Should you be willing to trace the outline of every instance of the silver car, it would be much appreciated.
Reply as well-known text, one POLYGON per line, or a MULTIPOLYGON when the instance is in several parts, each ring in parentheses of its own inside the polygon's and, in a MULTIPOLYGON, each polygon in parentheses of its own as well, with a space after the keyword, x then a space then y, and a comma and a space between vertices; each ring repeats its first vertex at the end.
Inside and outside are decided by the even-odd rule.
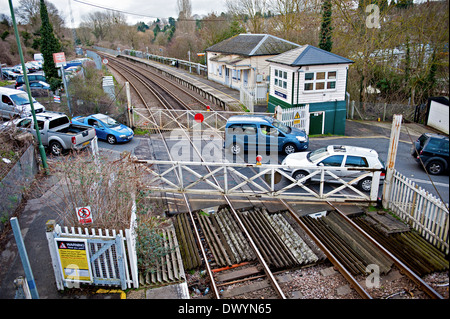
MULTIPOLYGON (((381 179, 384 179, 385 171, 385 163, 379 158, 378 154, 375 150, 360 147, 337 145, 331 145, 309 152, 301 152, 290 154, 283 160, 282 165, 285 166, 284 170, 289 172, 294 179, 301 180, 321 167, 329 167, 336 168, 332 173, 340 178, 347 181, 351 181, 362 175, 363 170, 378 169, 382 169, 381 179)), ((372 177, 366 177, 355 182, 360 189, 367 192, 371 191, 372 177)), ((325 182, 339 182, 337 179, 328 174, 325 174, 325 182)), ((321 174, 319 172, 304 182, 321 179, 321 174)))

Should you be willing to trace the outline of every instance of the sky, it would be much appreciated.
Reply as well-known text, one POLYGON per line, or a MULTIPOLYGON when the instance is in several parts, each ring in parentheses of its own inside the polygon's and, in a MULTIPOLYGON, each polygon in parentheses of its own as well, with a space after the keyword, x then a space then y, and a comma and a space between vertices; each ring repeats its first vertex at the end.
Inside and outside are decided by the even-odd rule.
MULTIPOLYGON (((147 22, 155 20, 155 18, 167 18, 171 17, 178 18, 178 13, 177 0, 88 0, 46 0, 53 3, 59 11, 66 23, 66 27, 72 27, 69 8, 69 1, 71 7, 76 28, 82 20, 82 16, 94 11, 104 11, 104 9, 86 4, 87 3, 102 7, 105 7, 126 12, 140 14, 136 15, 126 14, 128 24, 133 24, 140 21, 147 22)), ((192 10, 192 14, 205 15, 214 12, 218 14, 226 11, 225 4, 225 0, 191 0, 192 10)), ((9 0, 0 0, 0 13, 10 16, 9 0)), ((20 6, 19 0, 12 0, 12 4, 15 10, 20 6)))

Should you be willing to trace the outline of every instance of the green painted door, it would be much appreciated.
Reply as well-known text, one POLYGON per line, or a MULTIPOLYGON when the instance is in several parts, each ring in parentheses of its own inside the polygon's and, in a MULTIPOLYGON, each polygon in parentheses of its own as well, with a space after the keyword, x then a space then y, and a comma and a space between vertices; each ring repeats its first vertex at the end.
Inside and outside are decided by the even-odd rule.
POLYGON ((314 112, 310 113, 310 120, 309 135, 312 135, 323 134, 323 130, 324 112, 322 111, 318 112, 314 112))

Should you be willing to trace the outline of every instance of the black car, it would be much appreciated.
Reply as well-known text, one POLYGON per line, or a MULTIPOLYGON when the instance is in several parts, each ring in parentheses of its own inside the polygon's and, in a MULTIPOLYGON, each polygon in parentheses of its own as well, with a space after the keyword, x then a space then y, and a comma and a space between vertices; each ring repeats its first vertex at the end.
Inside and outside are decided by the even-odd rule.
POLYGON ((429 174, 436 175, 440 174, 447 170, 449 166, 449 137, 440 134, 430 133, 424 133, 414 142, 411 150, 411 154, 419 163, 423 161, 423 164, 429 174))
MULTIPOLYGON (((45 75, 41 74, 34 74, 32 75, 27 75, 29 83, 41 81, 46 82, 45 75)), ((23 75, 19 75, 16 80, 15 85, 15 87, 16 89, 21 86, 25 84, 24 77, 23 75)))

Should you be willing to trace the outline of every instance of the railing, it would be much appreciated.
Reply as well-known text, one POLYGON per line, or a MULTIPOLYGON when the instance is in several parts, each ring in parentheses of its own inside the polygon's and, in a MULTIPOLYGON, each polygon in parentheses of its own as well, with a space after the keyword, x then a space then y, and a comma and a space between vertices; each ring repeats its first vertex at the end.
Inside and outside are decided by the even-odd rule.
MULTIPOLYGON (((232 116, 237 115, 250 114, 245 112, 212 111, 200 110, 180 110, 152 109, 152 116, 148 115, 149 110, 141 108, 133 108, 133 112, 134 112, 144 119, 140 124, 135 124, 147 129, 158 129, 163 131, 167 131, 177 129, 191 130, 195 128, 200 128, 196 124, 197 122, 196 115, 200 114, 202 115, 201 130, 214 130, 218 132, 224 132, 227 120, 232 116)), ((274 116, 270 113, 251 113, 253 114, 257 114, 269 116, 274 116)))
POLYGON ((392 185, 390 198, 388 208, 409 224, 414 229, 418 231, 425 239, 448 254, 449 250, 449 204, 445 203, 418 186, 413 182, 399 173, 395 171, 392 185))
MULTIPOLYGON (((285 171, 282 165, 214 162, 205 162, 141 160, 137 162, 148 164, 147 170, 149 174, 148 183, 153 191, 207 195, 243 196, 262 198, 280 198, 298 200, 345 202, 343 201, 365 201, 376 202, 378 194, 381 170, 375 170, 361 171, 350 168, 319 167, 299 180, 294 179, 289 172, 285 171), (372 185, 370 193, 363 192, 357 186, 358 182, 366 178, 372 179, 372 185), (310 179, 316 179, 317 183, 309 182, 310 179), (262 183, 260 179, 264 180, 267 183, 262 183), (330 187, 331 183, 337 186, 330 187), (205 168, 209 166, 210 172, 205 168)), ((303 167, 291 167, 291 169, 300 169, 303 167)))

